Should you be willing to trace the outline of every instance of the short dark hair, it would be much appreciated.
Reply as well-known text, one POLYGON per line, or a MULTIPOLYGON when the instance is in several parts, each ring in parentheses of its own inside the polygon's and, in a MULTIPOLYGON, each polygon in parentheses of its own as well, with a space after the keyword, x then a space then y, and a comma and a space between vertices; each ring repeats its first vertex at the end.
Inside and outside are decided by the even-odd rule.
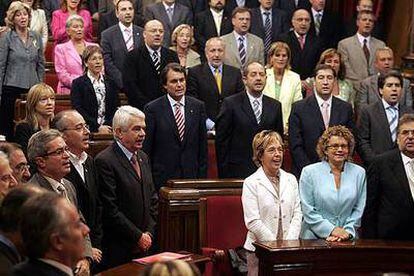
POLYGON ((127 1, 131 3, 133 7, 133 9, 135 9, 134 5, 134 1, 130 0, 118 0, 118 1, 115 8, 116 8, 116 11, 118 11, 119 5, 119 3, 123 1, 127 1))
POLYGON ((63 233, 65 230, 65 223, 68 219, 65 213, 62 212, 62 205, 58 204, 61 202, 65 202, 69 204, 65 198, 60 196, 56 193, 47 191, 47 192, 31 198, 22 206, 21 215, 20 229, 23 241, 25 245, 27 255, 31 258, 42 258, 49 249, 51 245, 50 242, 50 236, 55 233, 63 233))
POLYGON ((378 78, 378 88, 382 90, 385 84, 386 80, 387 79, 391 77, 394 77, 399 79, 401 87, 403 84, 403 78, 401 72, 398 70, 392 69, 387 72, 383 73, 380 73, 380 74, 378 78))
POLYGON ((314 75, 316 78, 317 73, 322 70, 331 70, 335 78, 337 77, 337 75, 335 71, 332 67, 332 66, 325 64, 319 64, 315 67, 314 71, 314 75))
POLYGON ((186 70, 184 67, 177 63, 169 63, 163 68, 160 74, 160 82, 162 86, 166 85, 167 81, 167 76, 169 71, 183 73, 186 78, 186 70))
POLYGON ((4 198, 1 205, 0 212, 0 228, 2 231, 7 233, 16 232, 19 230, 19 225, 21 217, 21 210, 23 205, 28 199, 45 191, 44 189, 33 185, 26 185, 24 186, 19 186, 11 190, 4 198))
POLYGON ((359 20, 362 15, 371 15, 373 18, 375 22, 376 18, 375 15, 372 11, 368 10, 360 10, 362 11, 358 12, 357 16, 357 20, 359 20))
POLYGON ((399 120, 398 123, 397 129, 397 133, 401 132, 400 131, 401 126, 405 124, 410 122, 414 122, 414 114, 412 113, 407 113, 403 115, 402 115, 399 120))
POLYGON ((251 17, 251 10, 249 8, 243 7, 236 7, 232 12, 232 18, 233 18, 237 15, 235 14, 242 13, 248 12, 250 15, 251 17))

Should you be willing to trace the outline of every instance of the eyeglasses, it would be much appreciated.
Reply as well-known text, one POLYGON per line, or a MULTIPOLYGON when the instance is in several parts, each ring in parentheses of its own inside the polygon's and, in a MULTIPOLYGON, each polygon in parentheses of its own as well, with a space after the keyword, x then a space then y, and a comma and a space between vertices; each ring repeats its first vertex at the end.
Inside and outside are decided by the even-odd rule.
POLYGON ((53 102, 55 101, 55 97, 53 96, 49 97, 45 97, 40 99, 39 102, 41 104, 47 104, 49 100, 53 102))
POLYGON ((404 129, 400 131, 399 130, 399 134, 405 136, 407 136, 411 134, 413 137, 414 135, 414 130, 410 130, 404 129))
POLYGON ((30 165, 29 165, 26 163, 21 163, 17 165, 15 169, 20 172, 21 172, 25 170, 29 170, 30 169, 30 165))
POLYGON ((327 148, 330 148, 334 150, 338 150, 340 148, 344 149, 348 149, 349 148, 348 144, 334 144, 332 145, 328 145, 327 148))
POLYGON ((59 148, 54 151, 46 153, 44 156, 49 156, 53 155, 58 156, 63 156, 63 154, 68 152, 69 150, 69 148, 67 147, 61 147, 63 148, 59 148))
POLYGON ((78 132, 80 132, 84 130, 88 130, 89 132, 89 125, 88 125, 84 123, 80 124, 79 124, 73 128, 67 128, 63 129, 63 131, 70 130, 74 130, 78 132))

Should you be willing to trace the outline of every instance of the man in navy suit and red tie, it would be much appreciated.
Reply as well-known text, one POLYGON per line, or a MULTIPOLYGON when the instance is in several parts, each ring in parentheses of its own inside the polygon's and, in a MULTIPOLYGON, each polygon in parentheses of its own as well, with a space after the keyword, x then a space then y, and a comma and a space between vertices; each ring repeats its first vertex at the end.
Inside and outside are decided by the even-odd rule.
POLYGON ((167 94, 151 102, 145 107, 144 111, 146 115, 147 137, 144 143, 144 151, 149 155, 151 162, 154 181, 157 190, 163 186, 167 180, 177 178, 205 178, 207 175, 207 146, 206 115, 204 103, 192 97, 185 95, 186 91, 186 69, 177 63, 170 63, 162 71, 160 77, 161 83, 167 94))

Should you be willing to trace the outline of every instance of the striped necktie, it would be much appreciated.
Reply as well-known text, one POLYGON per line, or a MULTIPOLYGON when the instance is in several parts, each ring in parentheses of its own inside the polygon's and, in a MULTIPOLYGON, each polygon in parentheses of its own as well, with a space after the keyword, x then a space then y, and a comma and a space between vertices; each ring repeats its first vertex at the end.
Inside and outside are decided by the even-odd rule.
POLYGON ((320 32, 320 30, 321 20, 322 16, 320 12, 317 12, 315 16, 315 27, 316 35, 318 36, 320 32))
POLYGON ((158 54, 155 50, 152 55, 152 59, 154 63, 154 66, 158 74, 160 73, 160 59, 158 54))
POLYGON ((257 123, 260 124, 261 119, 260 116, 261 118, 261 113, 260 104, 258 100, 256 98, 253 102, 253 108, 254 114, 256 118, 257 123))
POLYGON ((398 116, 398 111, 397 107, 393 106, 388 106, 387 109, 390 115, 389 118, 389 126, 392 139, 393 143, 394 141, 395 143, 397 134, 398 116))
POLYGON ((181 107, 181 103, 178 102, 174 104, 175 110, 175 119, 177 126, 178 131, 180 139, 180 141, 183 141, 184 135, 185 126, 183 112, 182 114, 181 107))
POLYGON ((265 53, 267 54, 270 48, 272 40, 272 26, 270 16, 270 12, 266 11, 264 14, 266 18, 265 19, 265 41, 264 45, 265 49, 265 53))
POLYGON ((246 64, 246 51, 244 43, 244 38, 245 37, 241 36, 239 38, 239 49, 238 47, 241 64, 241 67, 244 68, 246 64))
POLYGON ((132 50, 133 50, 134 46, 133 40, 133 36, 131 30, 127 28, 124 29, 125 34, 126 32, 127 38, 125 42, 126 46, 128 52, 132 50))

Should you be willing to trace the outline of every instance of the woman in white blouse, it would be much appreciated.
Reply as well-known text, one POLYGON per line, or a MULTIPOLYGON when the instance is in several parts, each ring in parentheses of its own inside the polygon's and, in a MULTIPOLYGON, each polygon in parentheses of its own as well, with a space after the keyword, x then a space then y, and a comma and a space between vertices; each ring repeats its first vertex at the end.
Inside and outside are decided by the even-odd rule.
POLYGON ((22 2, 30 6, 32 10, 31 13, 30 30, 36 33, 41 37, 43 46, 43 51, 45 51, 47 42, 48 40, 48 27, 44 10, 38 8, 39 4, 37 0, 22 0, 22 2))
POLYGON ((298 188, 298 184, 295 176, 282 170, 281 167, 283 160, 283 141, 281 137, 276 131, 265 130, 255 135, 253 142, 253 160, 259 167, 255 173, 245 179, 243 186, 242 201, 245 223, 248 231, 244 247, 248 252, 247 258, 248 272, 249 276, 258 274, 258 260, 254 253, 255 248, 251 242, 258 241, 289 240, 298 239, 300 234, 302 217, 298 188))

